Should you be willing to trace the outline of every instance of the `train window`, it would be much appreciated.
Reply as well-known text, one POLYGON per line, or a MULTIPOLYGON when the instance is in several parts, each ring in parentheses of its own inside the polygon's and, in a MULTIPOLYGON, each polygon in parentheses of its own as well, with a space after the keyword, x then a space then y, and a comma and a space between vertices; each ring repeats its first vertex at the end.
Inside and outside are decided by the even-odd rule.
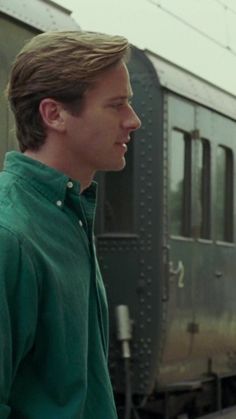
POLYGON ((170 181, 170 226, 171 234, 173 235, 189 237, 191 233, 191 161, 192 147, 190 134, 173 129, 171 139, 170 170, 171 170, 170 181))
POLYGON ((232 150, 226 147, 222 146, 218 146, 217 151, 217 164, 216 187, 216 192, 217 196, 216 203, 216 237, 218 241, 233 242, 233 157, 232 150))
POLYGON ((211 170, 211 162, 210 149, 210 145, 209 141, 205 139, 201 139, 199 142, 199 158, 198 162, 199 180, 199 198, 198 202, 200 210, 200 237, 204 239, 210 239, 210 200, 211 170))
POLYGON ((126 155, 126 167, 122 171, 116 172, 108 172, 105 174, 104 185, 104 209, 103 232, 106 233, 134 233, 134 210, 133 205, 134 205, 133 168, 133 141, 131 141, 128 146, 128 151, 126 155))

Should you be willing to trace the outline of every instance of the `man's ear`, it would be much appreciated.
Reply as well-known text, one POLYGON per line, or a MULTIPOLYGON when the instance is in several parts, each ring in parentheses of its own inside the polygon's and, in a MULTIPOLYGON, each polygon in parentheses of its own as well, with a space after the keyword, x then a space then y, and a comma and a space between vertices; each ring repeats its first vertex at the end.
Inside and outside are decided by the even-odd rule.
POLYGON ((43 121, 47 128, 55 130, 59 132, 63 132, 65 129, 64 108, 63 108, 61 103, 56 101, 56 100, 50 98, 46 98, 41 100, 39 107, 39 111, 43 121))

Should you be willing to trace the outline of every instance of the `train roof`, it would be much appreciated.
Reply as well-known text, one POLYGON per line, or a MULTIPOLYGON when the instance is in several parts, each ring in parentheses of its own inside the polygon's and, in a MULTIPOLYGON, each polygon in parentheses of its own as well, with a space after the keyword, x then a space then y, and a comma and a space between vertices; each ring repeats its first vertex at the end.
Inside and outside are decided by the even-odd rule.
POLYGON ((159 79, 161 86, 168 90, 178 94, 188 99, 190 99, 218 112, 228 116, 236 120, 236 96, 222 89, 190 72, 189 71, 178 66, 148 50, 145 50, 145 54, 150 60, 154 67, 159 79))
POLYGON ((71 16, 71 11, 59 5, 51 0, 0 0, 0 12, 24 23, 28 25, 41 31, 66 30, 78 30, 79 26, 76 22, 71 16))

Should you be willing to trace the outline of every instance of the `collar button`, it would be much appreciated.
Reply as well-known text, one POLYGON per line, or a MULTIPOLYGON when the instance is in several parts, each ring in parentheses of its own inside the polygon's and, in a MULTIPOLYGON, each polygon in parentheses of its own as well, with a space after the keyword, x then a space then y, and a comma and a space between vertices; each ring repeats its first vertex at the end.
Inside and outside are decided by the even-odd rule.
POLYGON ((71 189, 72 187, 73 189, 73 182, 69 181, 67 184, 67 187, 71 189))

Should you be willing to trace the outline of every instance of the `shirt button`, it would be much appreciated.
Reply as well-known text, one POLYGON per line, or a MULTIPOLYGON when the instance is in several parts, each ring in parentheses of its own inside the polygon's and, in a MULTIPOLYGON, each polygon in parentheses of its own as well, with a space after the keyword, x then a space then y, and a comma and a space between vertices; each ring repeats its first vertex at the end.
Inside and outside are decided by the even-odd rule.
POLYGON ((56 203, 57 206, 60 207, 62 206, 62 201, 60 200, 59 199, 56 203))
POLYGON ((83 226, 83 224, 81 220, 79 220, 79 224, 82 228, 83 226))
POLYGON ((69 188, 73 188, 73 184, 70 180, 67 184, 68 189, 69 188))

